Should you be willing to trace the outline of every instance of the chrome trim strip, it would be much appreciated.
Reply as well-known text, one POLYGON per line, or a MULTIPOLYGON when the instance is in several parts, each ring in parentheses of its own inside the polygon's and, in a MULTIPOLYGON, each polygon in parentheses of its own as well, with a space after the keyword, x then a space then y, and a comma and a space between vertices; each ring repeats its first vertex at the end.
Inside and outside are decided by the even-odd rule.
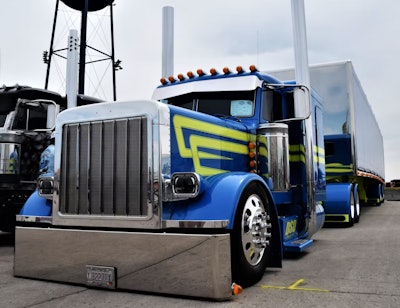
POLYGON ((52 222, 52 217, 50 216, 30 216, 16 215, 16 221, 19 222, 29 222, 42 223, 46 223, 51 224, 52 222))
POLYGON ((229 220, 209 220, 205 221, 197 220, 188 221, 182 220, 163 220, 163 227, 166 228, 226 228, 229 224, 229 220))

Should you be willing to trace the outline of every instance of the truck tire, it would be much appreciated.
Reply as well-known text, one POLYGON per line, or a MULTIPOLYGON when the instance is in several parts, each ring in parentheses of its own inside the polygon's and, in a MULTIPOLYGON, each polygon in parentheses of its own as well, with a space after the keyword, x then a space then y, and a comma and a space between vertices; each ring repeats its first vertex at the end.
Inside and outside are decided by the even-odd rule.
POLYGON ((355 219, 355 214, 356 210, 354 194, 353 185, 350 190, 349 202, 350 202, 349 216, 349 220, 346 225, 347 227, 351 227, 354 225, 355 219))
POLYGON ((247 287, 256 283, 261 279, 265 271, 268 261, 270 253, 271 237, 272 226, 270 216, 270 205, 266 194, 264 190, 259 184, 252 182, 246 187, 241 196, 235 216, 234 227, 231 238, 232 274, 233 281, 243 287, 247 287))
POLYGON ((354 195, 354 206, 355 210, 354 215, 354 223, 358 223, 360 219, 361 212, 359 196, 358 187, 358 185, 354 185, 353 189, 354 195))

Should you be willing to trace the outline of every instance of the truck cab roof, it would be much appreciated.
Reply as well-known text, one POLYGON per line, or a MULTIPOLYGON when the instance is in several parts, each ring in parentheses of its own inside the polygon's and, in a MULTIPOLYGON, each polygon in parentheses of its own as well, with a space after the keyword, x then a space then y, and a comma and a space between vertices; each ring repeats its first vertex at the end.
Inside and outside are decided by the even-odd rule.
MULTIPOLYGON (((37 88, 33 88, 29 86, 14 85, 10 87, 4 86, 0 88, 0 113, 8 112, 14 110, 18 100, 19 99, 38 100, 36 99, 51 100, 62 107, 60 108, 67 108, 67 101, 66 96, 63 96, 56 92, 44 89, 37 88)), ((104 100, 80 94, 78 94, 77 101, 78 106, 101 102, 104 100)))
POLYGON ((167 79, 163 78, 161 79, 162 85, 155 89, 153 93, 152 99, 157 100, 161 100, 186 94, 191 93, 211 92, 242 91, 252 90, 262 86, 263 82, 271 83, 273 84, 282 83, 277 79, 269 75, 260 73, 256 68, 252 66, 249 73, 245 71, 240 67, 237 68, 237 73, 232 73, 229 69, 224 68, 223 73, 219 73, 214 69, 210 69, 210 74, 205 74, 202 69, 197 70, 198 76, 189 71, 186 78, 183 74, 179 74, 177 79, 171 76, 167 79))

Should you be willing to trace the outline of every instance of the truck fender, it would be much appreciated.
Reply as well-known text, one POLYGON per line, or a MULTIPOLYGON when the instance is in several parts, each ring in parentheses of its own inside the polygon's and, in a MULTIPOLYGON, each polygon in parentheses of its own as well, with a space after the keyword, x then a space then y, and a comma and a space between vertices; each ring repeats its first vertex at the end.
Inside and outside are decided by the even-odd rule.
POLYGON ((328 216, 329 214, 334 215, 349 215, 349 220, 351 220, 350 214, 351 206, 351 202, 350 197, 353 187, 353 183, 328 183, 326 186, 326 200, 324 204, 325 212, 328 216))
POLYGON ((176 220, 229 220, 227 228, 232 229, 235 215, 239 200, 243 191, 248 184, 253 181, 257 181, 261 183, 267 192, 267 196, 271 196, 269 189, 260 176, 254 174, 242 172, 229 172, 208 177, 201 180, 203 187, 202 192, 198 197, 181 202, 176 202, 173 210, 169 219, 176 220))
POLYGON ((20 212, 20 215, 27 216, 51 216, 52 210, 52 201, 39 196, 37 189, 36 189, 27 200, 22 208, 20 212))
POLYGON ((266 183, 259 175, 245 172, 230 172, 208 177, 204 179, 205 188, 200 196, 195 199, 191 199, 185 206, 175 206, 170 218, 174 220, 228 220, 229 222, 227 229, 232 230, 234 225, 234 220, 240 198, 245 188, 252 182, 256 182, 265 190, 270 206, 270 214, 273 225, 273 232, 275 235, 272 242, 271 259, 268 266, 277 267, 281 267, 282 253, 282 243, 276 206, 270 190, 266 183))

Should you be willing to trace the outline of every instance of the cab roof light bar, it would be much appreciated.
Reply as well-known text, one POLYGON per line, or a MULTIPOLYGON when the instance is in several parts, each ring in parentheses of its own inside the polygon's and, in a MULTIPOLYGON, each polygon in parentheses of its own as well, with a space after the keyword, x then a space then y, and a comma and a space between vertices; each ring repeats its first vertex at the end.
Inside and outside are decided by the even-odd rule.
MULTIPOLYGON (((193 79, 193 78, 206 76, 208 74, 202 69, 200 68, 196 70, 197 76, 191 71, 188 71, 186 75, 188 77, 187 78, 182 74, 178 74, 176 80, 173 76, 169 76, 168 79, 164 78, 164 77, 160 79, 160 84, 165 85, 169 83, 167 82, 174 83, 178 81, 185 81, 186 79, 193 79)), ((249 66, 250 73, 254 73, 259 72, 259 71, 254 64, 249 66)), ((233 73, 228 67, 224 67, 222 71, 224 75, 234 74, 233 73)), ((241 74, 246 73, 242 66, 237 66, 236 69, 237 74, 241 74)), ((211 68, 210 71, 211 76, 216 76, 221 74, 215 69, 215 68, 211 68)))

